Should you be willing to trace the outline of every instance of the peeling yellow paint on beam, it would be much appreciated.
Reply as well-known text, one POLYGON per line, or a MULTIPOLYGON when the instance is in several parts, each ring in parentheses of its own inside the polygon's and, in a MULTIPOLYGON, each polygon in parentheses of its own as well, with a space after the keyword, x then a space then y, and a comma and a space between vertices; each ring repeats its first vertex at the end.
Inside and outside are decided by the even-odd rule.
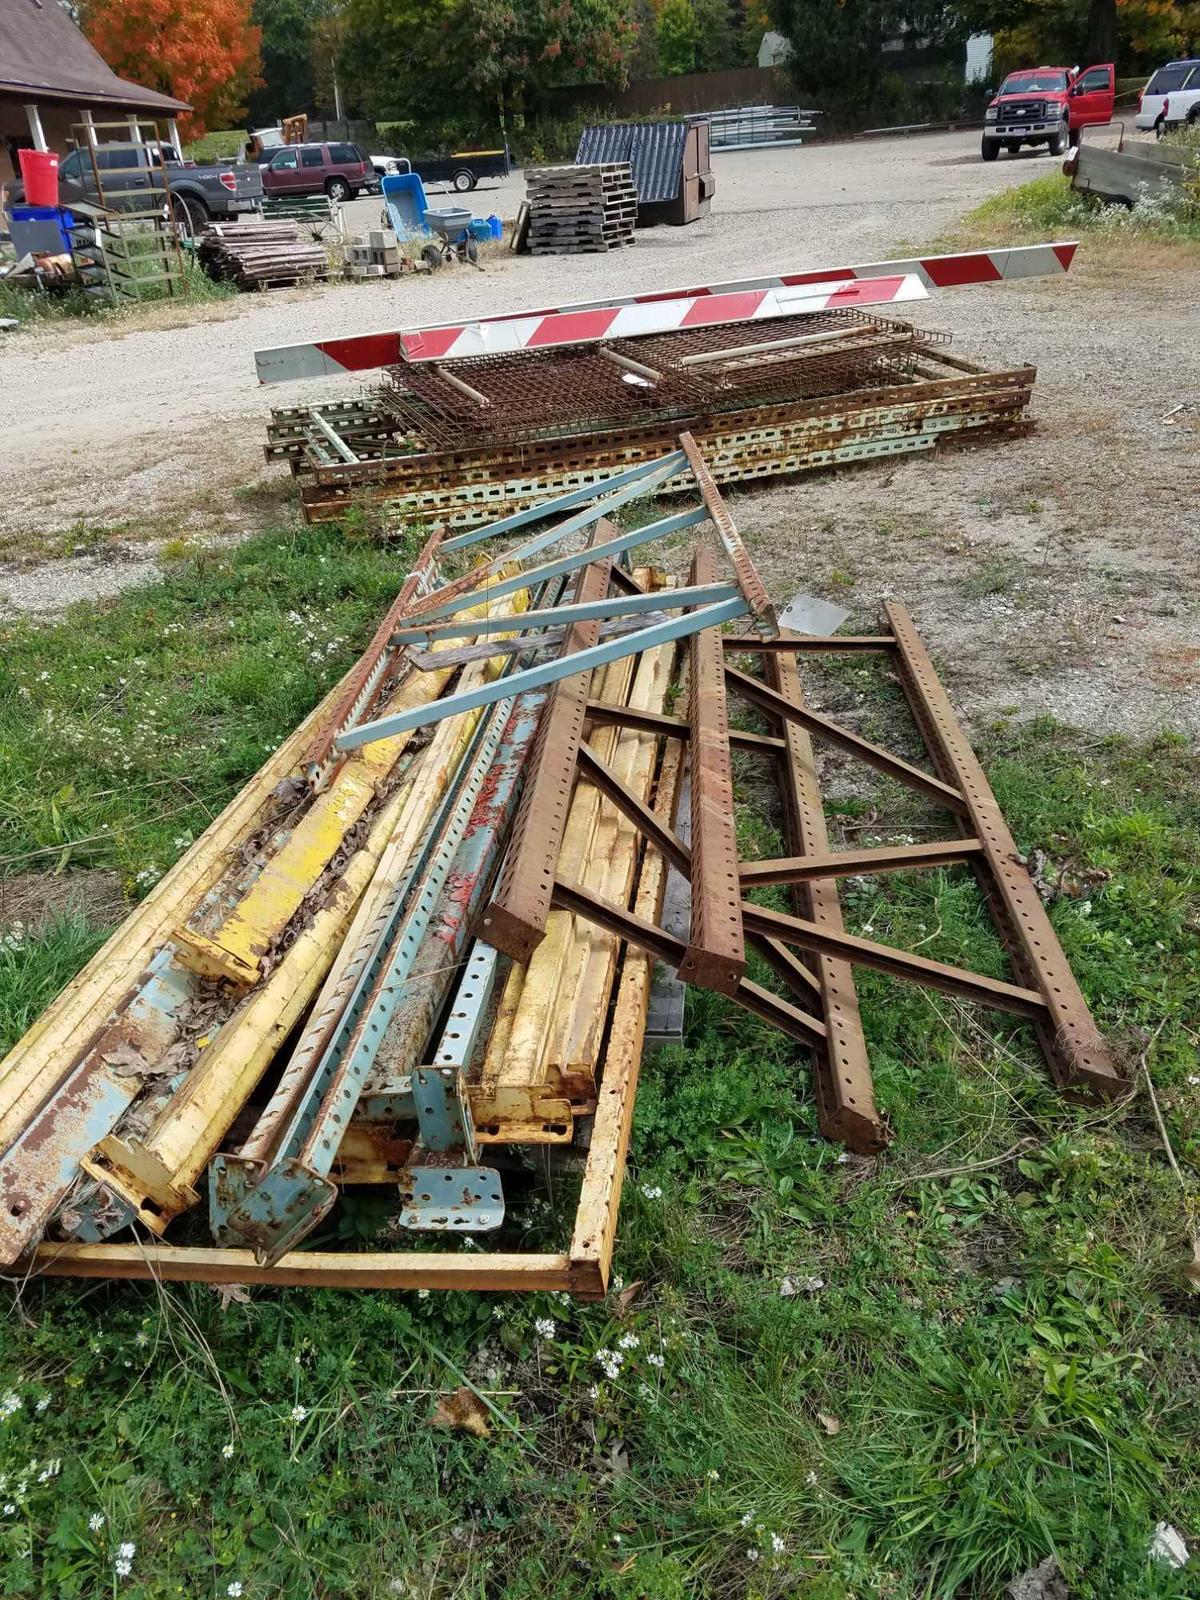
POLYGON ((83 1164, 84 1171, 108 1185, 134 1206, 144 1224, 160 1235, 172 1219, 201 1200, 194 1187, 249 1094, 311 1002, 347 932, 354 911, 375 870, 404 798, 403 790, 388 802, 363 848, 353 855, 327 900, 258 989, 230 1016, 196 1061, 187 1078, 142 1139, 109 1135, 83 1164))
MULTIPOLYGON (((547 919, 545 935, 528 963, 524 986, 497 1083, 508 1086, 546 1082, 547 1053, 573 939, 574 914, 554 908, 547 919)), ((573 796, 560 852, 560 867, 564 876, 584 875, 593 847, 599 812, 599 793, 590 785, 578 784, 573 796)), ((632 656, 605 666, 598 685, 598 698, 624 704, 634 671, 632 656)), ((590 741, 604 760, 610 759, 619 730, 613 727, 602 727, 590 741)))
POLYGON ((262 807, 281 780, 296 773, 302 753, 341 692, 343 679, 275 752, 190 849, 162 879, 0 1063, 0 1154, 5 1150, 29 1120, 58 1088, 137 982, 156 949, 164 943, 182 915, 219 880, 245 842, 258 828, 262 807))

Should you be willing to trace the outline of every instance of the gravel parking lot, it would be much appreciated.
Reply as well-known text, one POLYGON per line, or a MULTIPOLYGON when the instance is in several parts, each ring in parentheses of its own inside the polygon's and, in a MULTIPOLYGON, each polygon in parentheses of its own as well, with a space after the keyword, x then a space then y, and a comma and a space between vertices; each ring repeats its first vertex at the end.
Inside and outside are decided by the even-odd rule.
MULTIPOLYGON (((1098 732, 1168 729, 1200 735, 1200 568, 1195 507, 1200 501, 1200 350, 1193 334, 1200 273, 1196 253, 1133 242, 1123 252, 1081 250, 1069 278, 947 291, 913 308, 917 319, 952 333, 956 350, 998 366, 1034 361, 1039 371, 1031 438, 754 489, 730 499, 773 591, 783 596, 800 585, 842 599, 867 626, 883 594, 902 597, 944 661, 960 705, 975 716, 1045 711, 1098 732)), ((19 335, 3 347, 7 451, 0 467, 0 535, 23 564, 0 572, 0 605, 37 614, 144 579, 154 571, 152 536, 231 537, 290 513, 292 481, 262 461, 263 426, 269 407, 342 394, 355 386, 333 380, 261 390, 252 373, 255 347, 590 297, 618 285, 644 289, 876 258, 928 242, 986 195, 1056 167, 1038 152, 982 166, 974 133, 717 157, 717 197, 710 218, 688 228, 645 231, 632 249, 614 256, 533 258, 494 253, 482 274, 462 267, 426 277, 247 296, 203 320, 118 331, 110 325, 19 335), (49 530, 106 528, 130 524, 131 548, 47 563, 35 555, 49 530)), ((517 178, 471 197, 477 214, 512 212, 522 187, 517 178)), ((359 200, 368 223, 377 202, 359 200)))
MULTIPOLYGON (((903 241, 926 240, 980 199, 1053 164, 1041 157, 982 165, 976 135, 963 133, 716 156, 717 195, 709 217, 688 227, 642 230, 633 249, 605 256, 516 257, 502 249, 488 255, 483 272, 460 266, 427 276, 270 291, 182 315, 165 307, 149 328, 143 312, 125 334, 112 325, 56 327, 8 338, 3 351, 7 450, 0 466, 0 535, 36 535, 50 528, 151 516, 176 516, 183 528, 211 526, 215 505, 226 507, 236 528, 238 508, 227 506, 227 489, 262 477, 261 426, 270 405, 298 404, 332 394, 328 382, 260 390, 254 375, 253 350, 298 340, 595 297, 618 286, 639 289, 717 281, 775 270, 872 259, 903 241)), ((475 213, 512 216, 525 188, 519 174, 500 185, 482 186, 470 197, 475 213)), ((377 224, 379 199, 364 197, 351 204, 353 229, 377 224)))

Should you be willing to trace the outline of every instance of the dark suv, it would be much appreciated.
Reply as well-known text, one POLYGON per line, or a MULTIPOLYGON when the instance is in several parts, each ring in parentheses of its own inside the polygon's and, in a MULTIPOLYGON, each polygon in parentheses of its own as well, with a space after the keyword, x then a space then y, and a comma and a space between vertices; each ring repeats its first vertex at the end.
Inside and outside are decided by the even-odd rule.
POLYGON ((371 182, 372 169, 368 159, 354 144, 337 142, 290 145, 263 152, 260 163, 264 191, 267 197, 298 196, 325 193, 340 203, 353 198, 371 182))

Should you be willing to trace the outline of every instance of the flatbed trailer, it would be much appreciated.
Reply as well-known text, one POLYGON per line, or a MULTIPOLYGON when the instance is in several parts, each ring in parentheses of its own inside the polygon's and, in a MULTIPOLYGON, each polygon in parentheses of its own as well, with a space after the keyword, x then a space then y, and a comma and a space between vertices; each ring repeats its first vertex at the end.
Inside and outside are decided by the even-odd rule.
POLYGON ((457 192, 466 193, 474 189, 482 178, 502 179, 508 176, 512 169, 510 152, 506 144, 501 148, 457 151, 445 156, 407 158, 409 169, 417 173, 425 184, 444 182, 457 192))

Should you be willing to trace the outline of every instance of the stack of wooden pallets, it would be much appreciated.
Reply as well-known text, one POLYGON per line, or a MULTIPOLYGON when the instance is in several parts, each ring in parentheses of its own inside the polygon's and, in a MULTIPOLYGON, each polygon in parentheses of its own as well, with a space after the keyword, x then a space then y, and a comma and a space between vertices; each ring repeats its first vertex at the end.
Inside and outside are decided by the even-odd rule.
POLYGON ((302 280, 329 277, 329 261, 324 247, 310 239, 300 238, 300 226, 295 220, 268 222, 238 222, 230 224, 211 224, 198 241, 197 253, 204 268, 213 278, 233 280, 242 288, 264 287, 276 283, 295 283, 302 280))
POLYGON ((526 174, 530 214, 527 246, 532 254, 596 253, 632 243, 637 214, 638 198, 629 163, 609 163, 535 169, 526 174))

